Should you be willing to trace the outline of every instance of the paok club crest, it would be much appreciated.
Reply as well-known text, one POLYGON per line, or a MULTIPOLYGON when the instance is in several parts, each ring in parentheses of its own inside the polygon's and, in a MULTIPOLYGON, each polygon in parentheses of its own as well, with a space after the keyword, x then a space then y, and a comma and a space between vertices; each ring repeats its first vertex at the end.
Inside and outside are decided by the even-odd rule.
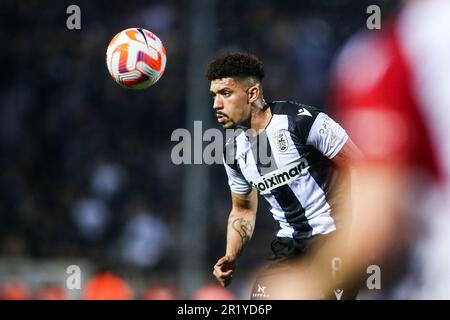
POLYGON ((285 130, 279 130, 281 131, 277 131, 273 136, 273 138, 275 145, 279 152, 286 152, 288 149, 288 140, 286 135, 285 130))

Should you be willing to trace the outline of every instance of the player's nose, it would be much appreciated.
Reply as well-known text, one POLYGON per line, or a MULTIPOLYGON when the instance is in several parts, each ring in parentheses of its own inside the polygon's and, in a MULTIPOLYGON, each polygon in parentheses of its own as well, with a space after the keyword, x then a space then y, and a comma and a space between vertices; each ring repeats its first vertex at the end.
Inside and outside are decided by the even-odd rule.
POLYGON ((216 96, 214 99, 213 105, 213 109, 215 110, 219 110, 223 108, 223 104, 221 99, 219 98, 221 97, 216 96))

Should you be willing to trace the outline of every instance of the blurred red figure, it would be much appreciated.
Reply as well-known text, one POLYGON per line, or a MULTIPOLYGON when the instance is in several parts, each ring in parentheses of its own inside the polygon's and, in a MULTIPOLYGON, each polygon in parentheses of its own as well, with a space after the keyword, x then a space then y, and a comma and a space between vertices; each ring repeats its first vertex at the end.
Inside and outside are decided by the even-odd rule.
POLYGON ((133 294, 131 289, 127 283, 122 279, 118 276, 114 274, 109 272, 105 272, 95 276, 88 281, 86 287, 84 299, 89 300, 129 300, 133 299, 133 294))
POLYGON ((354 187, 353 208, 356 218, 349 252, 354 271, 364 268, 373 257, 377 257, 386 264, 391 272, 402 263, 397 257, 406 251, 412 255, 407 259, 414 272, 389 298, 440 299, 450 299, 450 258, 448 252, 450 241, 450 109, 450 2, 446 0, 428 0, 424 1, 407 1, 399 14, 390 25, 383 25, 382 31, 368 31, 357 35, 352 38, 338 57, 332 83, 335 113, 365 156, 358 164, 352 183, 354 187))
POLYGON ((236 298, 233 293, 232 293, 227 289, 219 285, 214 284, 210 284, 205 286, 204 286, 199 289, 193 294, 192 299, 195 300, 236 300, 236 298))
POLYGON ((146 300, 174 300, 179 299, 179 294, 177 290, 173 288, 171 288, 160 286, 149 286, 145 291, 143 295, 143 299, 146 300))
POLYGON ((18 283, 8 283, 0 286, 0 300, 27 300, 31 299, 30 289, 24 284, 18 283))
POLYGON ((35 295, 35 299, 38 300, 67 300, 67 295, 63 288, 56 286, 52 286, 48 285, 38 289, 37 293, 35 295))

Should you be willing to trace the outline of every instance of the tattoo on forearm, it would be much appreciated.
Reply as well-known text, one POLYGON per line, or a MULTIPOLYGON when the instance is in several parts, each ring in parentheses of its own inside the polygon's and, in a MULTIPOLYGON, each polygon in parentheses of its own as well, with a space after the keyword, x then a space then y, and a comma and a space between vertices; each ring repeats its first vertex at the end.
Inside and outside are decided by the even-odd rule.
POLYGON ((252 233, 252 226, 251 222, 243 218, 236 218, 230 217, 230 222, 233 229, 238 233, 241 238, 242 244, 242 248, 248 241, 252 233))

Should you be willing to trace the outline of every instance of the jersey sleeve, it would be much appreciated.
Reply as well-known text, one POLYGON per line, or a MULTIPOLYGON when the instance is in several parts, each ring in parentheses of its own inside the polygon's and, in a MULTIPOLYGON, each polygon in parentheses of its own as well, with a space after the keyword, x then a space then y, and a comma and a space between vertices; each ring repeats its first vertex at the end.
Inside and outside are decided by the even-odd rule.
POLYGON ((325 113, 314 107, 301 104, 295 103, 297 113, 289 115, 294 117, 295 121, 295 131, 298 137, 298 143, 309 145, 313 147, 327 158, 332 159, 342 148, 348 139, 348 134, 340 125, 325 113))
POLYGON ((326 114, 321 112, 317 116, 312 125, 307 138, 307 144, 311 145, 325 156, 331 160, 342 148, 348 139, 348 135, 344 129, 335 121, 326 114))
POLYGON ((235 193, 242 194, 248 194, 251 190, 252 192, 252 185, 243 177, 242 173, 238 170, 237 166, 227 164, 224 160, 224 165, 228 178, 228 183, 231 191, 235 193))

